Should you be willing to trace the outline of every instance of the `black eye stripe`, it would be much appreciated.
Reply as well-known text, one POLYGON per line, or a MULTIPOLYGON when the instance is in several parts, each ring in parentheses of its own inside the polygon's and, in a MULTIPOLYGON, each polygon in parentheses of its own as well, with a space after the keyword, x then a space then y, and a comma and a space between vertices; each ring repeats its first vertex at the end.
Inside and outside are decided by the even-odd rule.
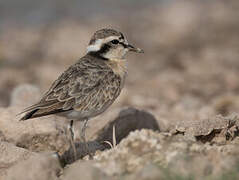
POLYGON ((119 42, 119 44, 120 44, 125 48, 127 48, 127 45, 122 42, 119 42))
POLYGON ((110 50, 111 46, 108 44, 104 44, 100 49, 99 51, 91 52, 89 53, 94 56, 99 57, 104 60, 109 60, 102 55, 106 53, 110 50))

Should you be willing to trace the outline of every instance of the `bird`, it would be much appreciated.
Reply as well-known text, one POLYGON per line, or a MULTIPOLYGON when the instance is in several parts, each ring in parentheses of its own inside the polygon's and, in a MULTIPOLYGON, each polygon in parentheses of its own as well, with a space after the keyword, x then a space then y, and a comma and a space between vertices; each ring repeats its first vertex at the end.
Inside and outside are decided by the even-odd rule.
POLYGON ((39 102, 23 110, 20 114, 23 114, 20 120, 23 121, 35 118, 54 114, 57 115, 66 117, 70 122, 71 139, 73 142, 74 136, 72 129, 74 121, 83 121, 84 123, 83 127, 80 132, 82 140, 86 143, 85 132, 88 120, 102 113, 109 108, 119 95, 124 85, 128 70, 127 69, 127 62, 125 57, 128 52, 144 53, 145 52, 141 49, 129 44, 125 36, 119 31, 109 28, 105 28, 96 31, 91 38, 87 47, 86 54, 67 69, 55 80, 47 92, 42 97, 39 102))

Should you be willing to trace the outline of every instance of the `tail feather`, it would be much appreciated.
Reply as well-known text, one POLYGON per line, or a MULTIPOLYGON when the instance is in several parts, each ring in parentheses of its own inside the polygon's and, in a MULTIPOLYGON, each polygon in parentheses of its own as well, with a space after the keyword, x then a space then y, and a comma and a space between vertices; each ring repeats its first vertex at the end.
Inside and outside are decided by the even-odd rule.
POLYGON ((34 113, 35 113, 39 110, 38 109, 34 109, 36 110, 33 110, 25 114, 20 120, 21 121, 28 120, 26 119, 31 119, 34 113))
POLYGON ((23 111, 16 115, 20 115, 20 114, 36 110, 37 109, 50 107, 49 106, 56 104, 54 103, 57 103, 57 101, 48 101, 50 102, 39 103, 35 104, 24 109, 23 110, 23 111))
MULTIPOLYGON (((50 107, 56 103, 56 101, 49 101, 51 102, 40 103, 42 102, 33 105, 26 108, 21 112, 16 115, 17 116, 18 116, 25 113, 25 115, 19 120, 25 120, 30 119, 35 117, 33 116, 38 110, 42 109, 46 109, 50 107)), ((37 117, 39 117, 38 115, 37 117)))
POLYGON ((23 120, 31 119, 33 118, 45 116, 58 113, 72 110, 72 107, 71 109, 67 109, 67 110, 62 109, 62 107, 64 103, 65 102, 59 102, 50 106, 46 107, 43 108, 36 105, 37 106, 33 106, 30 108, 26 108, 30 110, 26 110, 20 113, 20 114, 25 113, 25 114, 20 120, 20 121, 23 120))

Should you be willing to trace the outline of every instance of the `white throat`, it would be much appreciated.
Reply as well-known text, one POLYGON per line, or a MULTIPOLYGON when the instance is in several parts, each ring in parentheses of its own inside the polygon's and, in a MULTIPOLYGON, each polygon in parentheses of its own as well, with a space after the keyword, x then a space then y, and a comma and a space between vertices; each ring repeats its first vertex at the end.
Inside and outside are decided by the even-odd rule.
POLYGON ((109 50, 108 52, 102 55, 104 58, 115 60, 114 59, 120 60, 124 60, 125 58, 125 56, 128 50, 124 48, 120 48, 120 49, 109 50))

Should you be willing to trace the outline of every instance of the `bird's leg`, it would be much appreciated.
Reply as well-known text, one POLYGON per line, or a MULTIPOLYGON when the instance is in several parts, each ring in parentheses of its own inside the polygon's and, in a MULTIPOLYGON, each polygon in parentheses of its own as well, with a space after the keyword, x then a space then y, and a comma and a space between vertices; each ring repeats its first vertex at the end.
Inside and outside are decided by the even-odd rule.
POLYGON ((73 124, 74 121, 72 120, 71 119, 69 128, 70 132, 70 141, 74 154, 74 158, 76 161, 77 157, 76 146, 75 147, 74 139, 73 124))
POLYGON ((81 130, 81 139, 82 139, 86 149, 87 154, 89 154, 92 159, 92 156, 90 152, 89 145, 86 141, 85 133, 87 126, 88 119, 85 119, 84 122, 83 126, 81 130))

